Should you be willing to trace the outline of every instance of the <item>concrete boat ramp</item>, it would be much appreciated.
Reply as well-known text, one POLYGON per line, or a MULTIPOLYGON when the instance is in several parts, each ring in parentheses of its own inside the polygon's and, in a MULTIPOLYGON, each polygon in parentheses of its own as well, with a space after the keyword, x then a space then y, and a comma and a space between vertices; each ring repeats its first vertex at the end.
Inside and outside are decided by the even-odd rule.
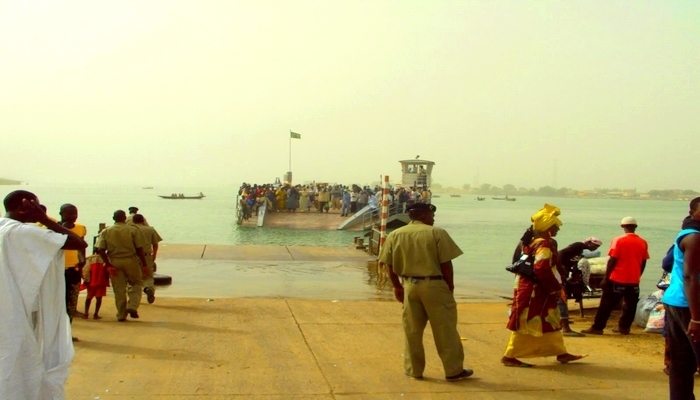
POLYGON ((200 244, 162 244, 159 249, 158 256, 159 261, 167 260, 172 261, 180 260, 239 261, 315 261, 319 262, 326 261, 370 261, 376 258, 363 251, 348 247, 297 246, 273 246, 251 245, 222 245, 200 244))
MULTIPOLYGON (((154 304, 141 304, 140 319, 119 323, 114 316, 114 302, 110 295, 103 303, 102 321, 75 319, 72 326, 74 335, 80 338, 66 388, 66 399, 139 400, 163 399, 354 400, 376 399, 380 400, 405 399, 448 400, 454 399, 497 400, 586 399, 607 400, 668 398, 668 381, 663 372, 663 339, 658 335, 643 334, 638 327, 628 336, 609 334, 603 336, 565 339, 569 352, 590 355, 579 363, 560 365, 552 357, 533 360, 538 367, 528 369, 504 368, 499 361, 510 335, 505 326, 506 303, 461 303, 457 305, 466 366, 475 370, 473 377, 461 382, 447 383, 434 344, 431 329, 426 329, 424 341, 427 361, 424 381, 409 380, 402 369, 404 338, 401 322, 401 305, 394 301, 327 301, 296 299, 239 298, 235 299, 188 299, 158 298, 154 304)), ((574 316, 577 327, 591 324, 574 316)))
MULTIPOLYGON (((393 299, 393 292, 377 290, 370 275, 358 275, 356 267, 366 269, 370 255, 351 248, 292 246, 243 246, 192 244, 162 244, 158 259, 158 270, 174 276, 173 288, 158 289, 155 304, 141 303, 139 319, 117 322, 111 293, 103 302, 102 321, 73 319, 73 335, 80 338, 66 388, 66 399, 274 399, 360 400, 367 399, 498 399, 502 400, 575 399, 581 398, 606 400, 666 398, 668 391, 667 377, 663 373, 663 338, 654 334, 645 334, 635 327, 631 336, 608 334, 599 337, 565 338, 568 350, 573 353, 591 355, 577 364, 560 365, 551 358, 534 360, 538 368, 526 369, 504 368, 499 361, 510 334, 505 328, 507 301, 480 298, 458 303, 459 329, 465 350, 465 366, 475 369, 475 376, 463 382, 446 383, 430 329, 425 330, 427 365, 423 382, 406 379, 402 370, 404 338, 401 323, 402 306, 393 299), (379 301, 351 300, 342 294, 352 284, 366 285, 379 301), (289 296, 289 287, 296 285, 303 289, 303 297, 289 296), (278 272, 288 267, 293 273, 278 272)), ((595 313, 588 312, 585 319, 572 312, 576 329, 589 326, 595 313)), ((612 318, 607 328, 612 328, 617 315, 612 318)), ((476 294, 478 287, 468 290, 476 294)))
MULTIPOLYGON (((247 220, 241 220, 241 225, 251 227, 266 227, 296 229, 325 230, 337 230, 360 231, 369 230, 372 226, 381 223, 379 210, 374 210, 367 206, 353 214, 349 216, 342 216, 339 210, 332 210, 322 213, 312 209, 311 211, 280 212, 270 211, 263 206, 259 210, 258 215, 254 215, 247 220)), ((395 221, 399 221, 403 224, 408 223, 408 216, 404 213, 400 213, 390 212, 389 220, 386 222, 390 224, 395 221)))

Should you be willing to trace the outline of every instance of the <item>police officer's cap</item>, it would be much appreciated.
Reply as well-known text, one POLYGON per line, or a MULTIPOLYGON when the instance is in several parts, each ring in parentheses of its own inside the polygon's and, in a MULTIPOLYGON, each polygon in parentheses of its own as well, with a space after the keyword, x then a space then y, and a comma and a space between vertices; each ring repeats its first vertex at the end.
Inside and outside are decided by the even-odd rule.
POLYGON ((139 210, 138 207, 132 206, 127 209, 130 211, 137 211, 139 210))
POLYGON ((407 211, 413 211, 411 210, 420 211, 430 211, 434 212, 436 211, 436 207, 435 206, 431 204, 420 203, 416 203, 407 207, 407 211))

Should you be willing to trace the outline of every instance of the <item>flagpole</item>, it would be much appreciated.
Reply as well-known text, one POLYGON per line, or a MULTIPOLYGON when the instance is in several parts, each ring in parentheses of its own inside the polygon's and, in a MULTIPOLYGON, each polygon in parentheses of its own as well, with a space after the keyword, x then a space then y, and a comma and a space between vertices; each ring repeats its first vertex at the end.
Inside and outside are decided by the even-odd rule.
POLYGON ((291 140, 292 137, 291 132, 292 132, 290 129, 289 140, 289 170, 287 171, 291 172, 291 156, 292 154, 291 149, 291 145, 292 141, 291 140))

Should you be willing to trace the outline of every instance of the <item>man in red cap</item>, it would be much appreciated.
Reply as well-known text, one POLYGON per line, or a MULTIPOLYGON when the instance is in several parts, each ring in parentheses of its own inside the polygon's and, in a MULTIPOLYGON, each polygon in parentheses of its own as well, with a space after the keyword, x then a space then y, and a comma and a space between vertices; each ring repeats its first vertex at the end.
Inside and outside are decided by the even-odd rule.
POLYGON ((649 257, 647 242, 635 233, 637 226, 637 221, 632 217, 622 218, 621 225, 625 233, 613 239, 608 253, 609 257, 605 278, 600 282, 603 292, 593 325, 588 329, 581 331, 585 333, 602 335, 613 308, 624 298, 623 313, 614 332, 626 335, 630 333, 630 328, 633 322, 639 297, 639 283, 649 257))

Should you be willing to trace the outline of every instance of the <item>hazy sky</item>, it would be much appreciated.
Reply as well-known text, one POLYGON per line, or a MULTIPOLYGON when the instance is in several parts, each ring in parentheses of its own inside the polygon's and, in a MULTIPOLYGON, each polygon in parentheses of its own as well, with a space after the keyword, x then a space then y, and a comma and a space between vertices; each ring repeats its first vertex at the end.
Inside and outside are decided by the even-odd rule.
POLYGON ((291 143, 294 179, 368 184, 383 174, 400 179, 398 160, 416 157, 435 161, 434 181, 446 185, 474 184, 478 167, 480 183, 544 186, 700 189, 700 2, 694 1, 374 1, 32 1, 0 0, 0 132, 4 149, 0 161, 0 176, 38 183, 119 183, 139 185, 210 185, 273 181, 289 170, 289 129, 303 136, 291 143))

